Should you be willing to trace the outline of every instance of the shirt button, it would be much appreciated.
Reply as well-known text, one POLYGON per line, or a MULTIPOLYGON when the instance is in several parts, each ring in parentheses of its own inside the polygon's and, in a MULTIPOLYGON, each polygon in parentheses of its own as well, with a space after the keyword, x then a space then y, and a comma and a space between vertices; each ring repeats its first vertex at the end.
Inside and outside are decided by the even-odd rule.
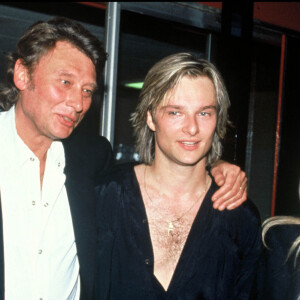
POLYGON ((38 252, 38 254, 42 254, 43 250, 42 252, 42 249, 39 249, 38 252))
POLYGON ((58 167, 62 166, 61 165, 60 161, 59 163, 58 161, 58 167))
POLYGON ((144 224, 148 223, 147 222, 147 219, 143 219, 142 222, 144 224))
POLYGON ((34 206, 36 204, 35 201, 32 201, 32 205, 34 206))
POLYGON ((145 259, 145 264, 148 265, 150 264, 150 259, 145 259))
POLYGON ((30 161, 34 161, 36 160, 32 157, 30 157, 30 161))
POLYGON ((45 202, 44 207, 46 207, 50 204, 46 203, 45 202))

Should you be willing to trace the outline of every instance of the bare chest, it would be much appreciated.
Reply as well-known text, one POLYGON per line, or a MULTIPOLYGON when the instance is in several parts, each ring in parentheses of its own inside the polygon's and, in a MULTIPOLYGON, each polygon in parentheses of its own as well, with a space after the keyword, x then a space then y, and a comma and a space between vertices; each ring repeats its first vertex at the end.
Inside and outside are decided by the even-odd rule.
POLYGON ((154 274, 164 287, 167 288, 172 278, 179 260, 181 256, 187 239, 193 222, 199 207, 195 206, 194 209, 189 212, 184 216, 171 214, 167 211, 161 210, 158 211, 150 206, 146 208, 149 225, 150 234, 154 256, 154 274))
POLYGON ((172 264, 178 261, 183 249, 190 231, 196 213, 190 213, 184 216, 180 217, 168 213, 164 214, 160 210, 159 214, 156 210, 148 207, 147 212, 149 223, 150 234, 155 258, 155 262, 162 264, 172 264))

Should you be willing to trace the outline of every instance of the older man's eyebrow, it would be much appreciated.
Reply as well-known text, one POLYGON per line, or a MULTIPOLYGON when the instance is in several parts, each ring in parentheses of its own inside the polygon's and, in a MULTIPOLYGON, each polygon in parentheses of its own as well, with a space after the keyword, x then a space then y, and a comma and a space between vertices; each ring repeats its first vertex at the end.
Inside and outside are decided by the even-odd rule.
MULTIPOLYGON (((67 77, 68 78, 74 78, 75 76, 75 75, 71 73, 73 72, 63 71, 65 70, 61 70, 57 72, 58 74, 58 75, 67 77)), ((91 86, 95 91, 96 89, 97 91, 98 87, 97 83, 93 82, 88 82, 83 85, 86 85, 91 86)))

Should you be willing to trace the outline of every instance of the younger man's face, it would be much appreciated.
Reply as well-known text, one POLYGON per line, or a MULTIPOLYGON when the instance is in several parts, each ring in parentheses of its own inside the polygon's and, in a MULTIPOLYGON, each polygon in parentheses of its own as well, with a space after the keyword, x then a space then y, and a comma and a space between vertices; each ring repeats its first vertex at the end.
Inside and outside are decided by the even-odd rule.
POLYGON ((155 160, 161 160, 181 165, 194 165, 201 162, 205 165, 207 155, 211 147, 214 134, 217 122, 217 104, 213 82, 207 77, 203 76, 195 78, 184 77, 178 85, 173 89, 167 92, 166 99, 158 107, 155 114, 155 122, 152 118, 150 112, 148 112, 147 123, 150 129, 155 132, 155 160))

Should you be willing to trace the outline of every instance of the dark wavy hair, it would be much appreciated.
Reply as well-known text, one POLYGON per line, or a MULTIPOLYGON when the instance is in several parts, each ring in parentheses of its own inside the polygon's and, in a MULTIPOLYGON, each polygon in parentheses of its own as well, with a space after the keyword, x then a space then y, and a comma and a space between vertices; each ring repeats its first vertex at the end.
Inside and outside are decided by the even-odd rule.
POLYGON ((34 70, 40 59, 56 46, 57 41, 65 41, 72 44, 91 59, 96 69, 98 82, 102 81, 104 67, 107 55, 105 52, 101 42, 92 34, 80 24, 67 18, 61 17, 56 17, 46 21, 39 21, 30 26, 25 32, 19 40, 17 44, 17 49, 15 53, 12 53, 7 56, 8 62, 6 77, 6 84, 0 87, 0 106, 3 110, 7 110, 17 102, 19 97, 19 90, 15 85, 13 80, 14 74, 14 67, 17 60, 20 59, 27 68, 31 77, 34 70))

